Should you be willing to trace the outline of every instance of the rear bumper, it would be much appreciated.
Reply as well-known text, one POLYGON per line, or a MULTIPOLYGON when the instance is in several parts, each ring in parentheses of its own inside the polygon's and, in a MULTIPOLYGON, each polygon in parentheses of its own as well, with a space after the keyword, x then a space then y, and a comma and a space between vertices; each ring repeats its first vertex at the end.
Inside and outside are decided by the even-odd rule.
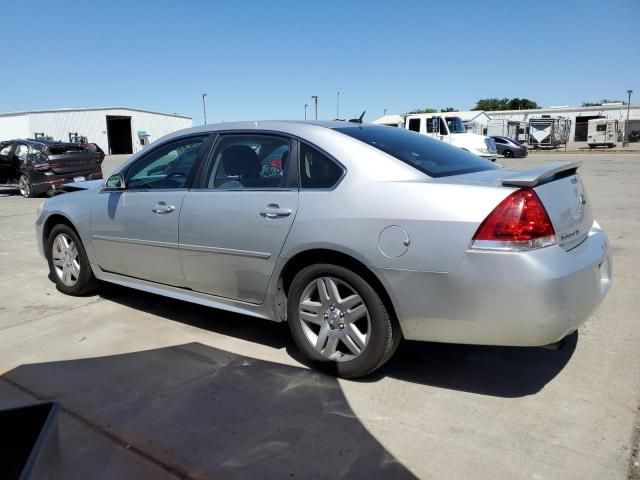
POLYGON ((526 346, 541 346, 556 342, 575 330, 589 318, 605 297, 611 285, 611 263, 606 235, 595 222, 586 240, 568 252, 557 246, 549 247, 526 253, 468 251, 455 271, 448 273, 429 273, 381 269, 376 271, 391 295, 405 338, 415 340, 487 345, 526 346))
POLYGON ((61 174, 55 174, 47 175, 48 172, 42 173, 33 171, 31 181, 34 192, 38 194, 43 194, 61 184, 74 182, 74 178, 79 177, 84 177, 85 180, 93 180, 102 179, 103 177, 101 166, 98 166, 97 168, 85 171, 61 174))

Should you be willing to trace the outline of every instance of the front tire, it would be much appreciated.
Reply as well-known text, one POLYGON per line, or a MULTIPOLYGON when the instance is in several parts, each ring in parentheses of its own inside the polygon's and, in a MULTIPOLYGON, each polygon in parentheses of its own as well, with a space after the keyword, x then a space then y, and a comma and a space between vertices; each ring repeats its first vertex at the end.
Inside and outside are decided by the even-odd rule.
POLYGON ((95 289, 98 284, 94 276, 85 250, 76 232, 69 226, 65 224, 58 224, 52 228, 48 238, 47 249, 47 258, 51 275, 56 284, 57 289, 63 293, 74 296, 81 296, 95 289))
POLYGON ((21 174, 19 178, 19 190, 21 195, 25 198, 33 198, 36 196, 34 191, 33 186, 27 175, 21 174))
POLYGON ((505 158, 510 158, 514 156, 512 151, 510 150, 505 150, 504 155, 505 158))
POLYGON ((353 271, 332 264, 318 264, 304 268, 293 278, 288 295, 288 323, 293 338, 300 351, 315 365, 343 378, 357 378, 365 376, 380 367, 390 358, 398 345, 400 338, 399 329, 387 310, 381 298, 370 284, 353 271))

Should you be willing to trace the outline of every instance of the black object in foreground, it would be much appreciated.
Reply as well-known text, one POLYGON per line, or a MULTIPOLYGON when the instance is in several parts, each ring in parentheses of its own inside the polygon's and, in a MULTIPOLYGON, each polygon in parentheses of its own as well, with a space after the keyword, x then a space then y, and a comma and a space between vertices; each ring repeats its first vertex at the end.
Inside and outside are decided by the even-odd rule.
POLYGON ((48 402, 4 410, 0 410, 0 478, 7 480, 33 480, 56 479, 59 465, 59 446, 57 417, 59 409, 59 404, 55 402, 48 402))

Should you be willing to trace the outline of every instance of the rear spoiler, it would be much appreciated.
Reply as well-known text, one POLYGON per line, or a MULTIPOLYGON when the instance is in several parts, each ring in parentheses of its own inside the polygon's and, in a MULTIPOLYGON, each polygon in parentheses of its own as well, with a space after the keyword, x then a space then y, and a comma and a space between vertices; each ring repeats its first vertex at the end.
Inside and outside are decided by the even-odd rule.
POLYGON ((574 174, 583 163, 577 160, 576 162, 556 162, 538 166, 511 174, 502 179, 501 183, 506 186, 533 187, 552 181, 560 177, 565 177, 574 174))

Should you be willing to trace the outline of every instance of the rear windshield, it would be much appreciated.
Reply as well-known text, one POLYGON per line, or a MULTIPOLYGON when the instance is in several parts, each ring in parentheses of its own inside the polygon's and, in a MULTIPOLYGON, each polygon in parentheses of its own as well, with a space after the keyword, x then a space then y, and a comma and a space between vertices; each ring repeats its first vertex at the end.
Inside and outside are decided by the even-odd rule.
POLYGON ((441 141, 432 139, 424 135, 402 129, 380 126, 364 125, 360 127, 348 127, 334 128, 339 132, 359 140, 380 150, 410 165, 432 177, 441 177, 475 172, 499 168, 493 162, 489 161, 456 147, 451 146, 441 141))

